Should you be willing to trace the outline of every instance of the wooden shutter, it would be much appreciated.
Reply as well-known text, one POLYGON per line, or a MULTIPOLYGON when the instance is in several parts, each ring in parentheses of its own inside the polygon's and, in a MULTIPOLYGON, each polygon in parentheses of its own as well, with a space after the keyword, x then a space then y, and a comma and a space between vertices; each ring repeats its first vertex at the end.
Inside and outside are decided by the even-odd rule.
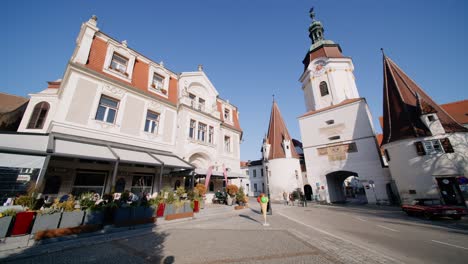
POLYGON ((441 144, 446 154, 447 153, 453 153, 454 151, 450 141, 448 138, 442 138, 444 139, 440 139, 441 144))
POLYGON ((417 154, 419 155, 417 156, 422 156, 426 154, 424 147, 422 142, 416 142, 414 143, 415 145, 417 154))

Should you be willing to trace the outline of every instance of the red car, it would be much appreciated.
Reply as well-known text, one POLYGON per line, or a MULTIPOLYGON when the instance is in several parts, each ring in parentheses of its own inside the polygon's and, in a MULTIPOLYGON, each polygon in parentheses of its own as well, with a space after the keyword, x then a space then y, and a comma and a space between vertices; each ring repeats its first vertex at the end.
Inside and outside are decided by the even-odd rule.
POLYGON ((462 216, 468 215, 468 212, 466 208, 454 206, 444 205, 441 204, 440 200, 436 199, 416 199, 410 204, 406 205, 402 205, 402 210, 410 216, 416 215, 418 216, 422 216, 426 219, 430 219, 438 217, 449 217, 456 220, 460 220, 462 216))

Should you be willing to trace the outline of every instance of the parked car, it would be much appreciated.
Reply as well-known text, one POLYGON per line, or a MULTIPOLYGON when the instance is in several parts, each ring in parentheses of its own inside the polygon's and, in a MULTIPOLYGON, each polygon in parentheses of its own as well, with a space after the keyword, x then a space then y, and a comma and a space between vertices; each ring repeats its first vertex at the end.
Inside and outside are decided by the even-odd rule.
POLYGON ((414 199, 411 204, 402 205, 402 210, 410 216, 421 216, 426 219, 430 219, 438 217, 449 217, 456 220, 460 220, 462 216, 464 216, 468 214, 467 208, 459 207, 455 206, 443 205, 440 200, 436 199, 414 199))

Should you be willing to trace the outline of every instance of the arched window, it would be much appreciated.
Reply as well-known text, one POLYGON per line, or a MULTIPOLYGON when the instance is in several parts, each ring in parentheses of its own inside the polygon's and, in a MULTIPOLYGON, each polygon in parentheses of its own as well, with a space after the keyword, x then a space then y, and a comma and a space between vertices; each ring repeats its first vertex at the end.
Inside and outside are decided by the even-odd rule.
POLYGON ((48 111, 50 107, 49 103, 45 102, 41 102, 37 104, 36 104, 33 111, 28 124, 27 127, 29 129, 42 129, 46 119, 48 111))
POLYGON ((320 84, 320 90, 321 96, 324 96, 329 94, 329 92, 327 84, 325 81, 322 81, 320 84))

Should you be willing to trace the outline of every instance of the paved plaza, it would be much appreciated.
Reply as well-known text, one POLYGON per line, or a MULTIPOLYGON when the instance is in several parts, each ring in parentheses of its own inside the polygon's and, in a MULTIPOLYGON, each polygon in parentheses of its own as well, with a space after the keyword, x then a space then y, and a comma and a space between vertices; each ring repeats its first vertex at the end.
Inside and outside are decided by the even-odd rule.
POLYGON ((250 208, 236 211, 231 207, 216 207, 208 209, 193 220, 160 223, 157 227, 130 231, 119 237, 118 235, 107 239, 89 238, 62 250, 54 250, 60 244, 51 244, 30 248, 11 255, 9 259, 4 259, 2 263, 242 263, 464 263, 468 255, 468 235, 466 220, 458 222, 448 220, 428 221, 408 217, 396 208, 309 205, 308 207, 286 206, 277 204, 273 204, 273 215, 268 217, 269 226, 263 227, 258 204, 253 202, 250 208))

